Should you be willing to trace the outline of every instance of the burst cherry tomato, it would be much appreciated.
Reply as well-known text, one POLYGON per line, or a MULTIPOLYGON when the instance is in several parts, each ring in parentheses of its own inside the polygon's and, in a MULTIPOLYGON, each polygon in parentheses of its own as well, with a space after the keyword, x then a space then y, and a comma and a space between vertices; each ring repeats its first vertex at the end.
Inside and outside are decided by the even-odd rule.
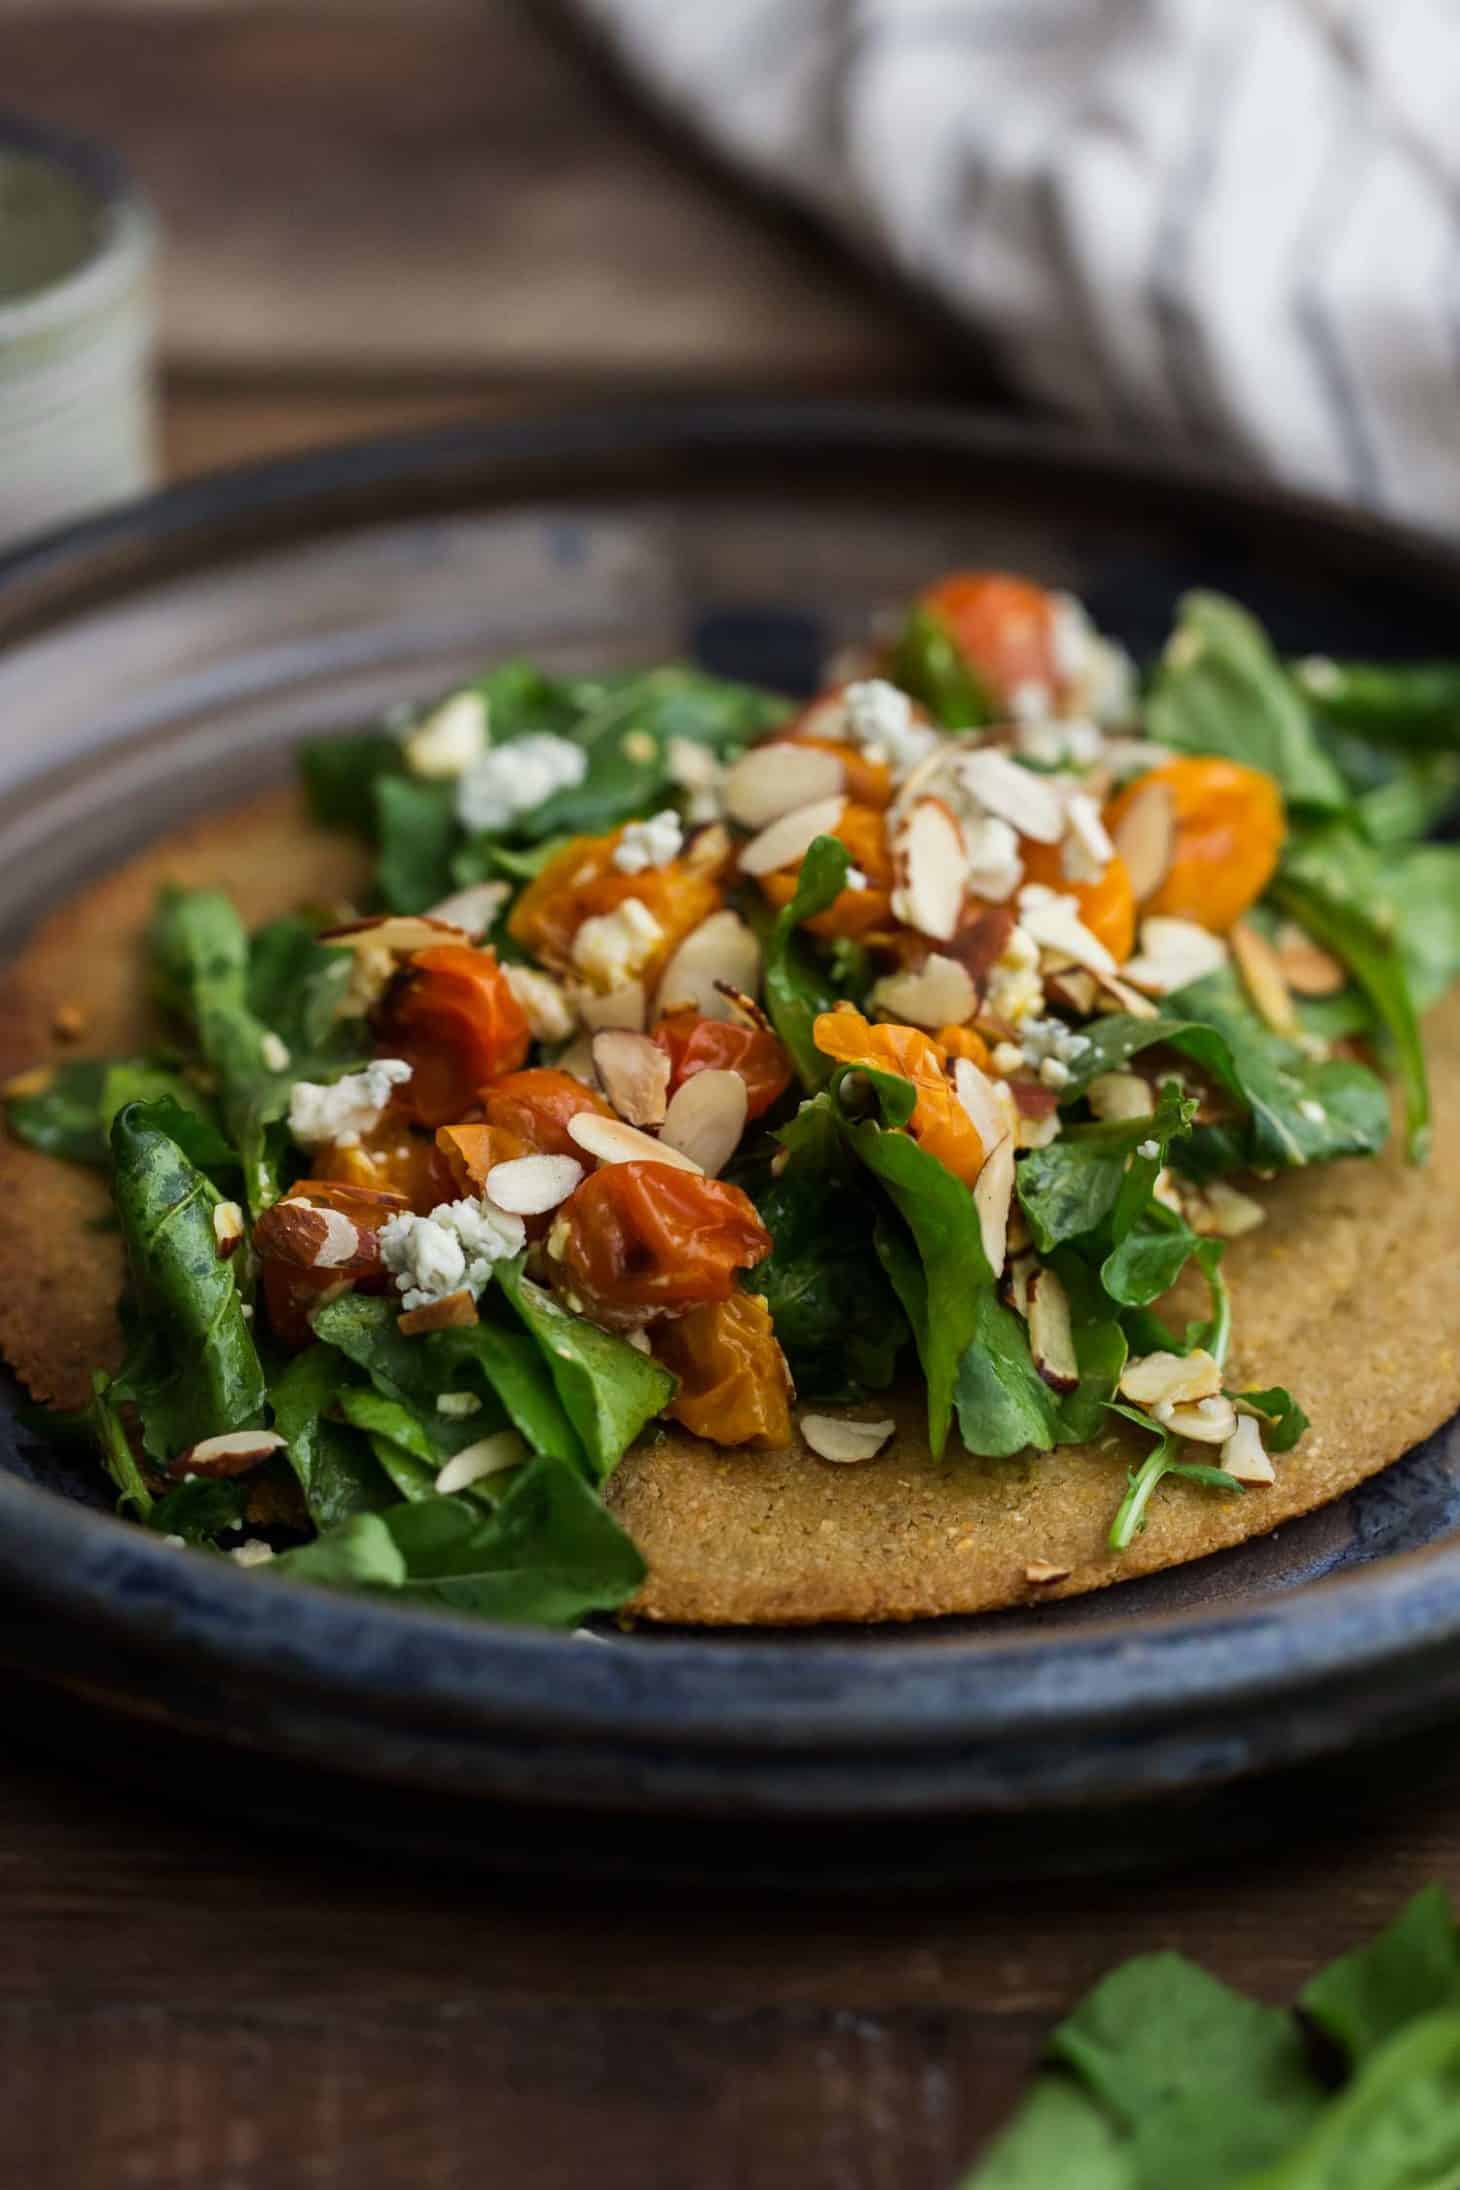
POLYGON ((1069 881, 1064 872, 1061 846, 1021 839, 1020 850, 1026 882, 1043 884, 1078 901, 1082 923, 1104 944, 1119 964, 1131 955, 1135 933, 1135 902, 1129 874, 1119 855, 1112 858, 1098 879, 1090 883, 1069 881))
POLYGON ((1118 829, 1138 799, 1158 786, 1170 800, 1174 831, 1171 859, 1164 878, 1141 906, 1142 912, 1186 918, 1222 934, 1261 896, 1276 867, 1285 832, 1283 803, 1277 784, 1263 772, 1226 759, 1194 756, 1173 758, 1130 784, 1111 802, 1106 814, 1107 827, 1118 829))
POLYGON ((521 1066, 530 1046, 529 1024, 492 950, 447 944, 415 952, 405 973, 386 999, 382 1027, 386 1049, 411 1063, 414 1075, 401 1092, 402 1103, 418 1123, 431 1129, 460 1119, 472 1108, 486 1083, 521 1066))
POLYGON ((671 1061, 670 1093, 676 1092, 687 1079, 707 1069, 736 1070, 747 1085, 747 1118, 760 1116, 785 1090, 791 1081, 791 1063, 781 1043, 769 1028, 742 1022, 704 1019, 691 1006, 667 1013, 653 1029, 652 1039, 671 1061))
POLYGON ((1020 684, 1039 684, 1053 695, 1060 686, 1055 639, 1056 602, 1048 591, 1028 580, 1006 574, 986 572, 958 572, 947 575, 920 595, 918 605, 941 621, 993 708, 1003 707, 1020 684))
POLYGON ((791 1442, 790 1378, 763 1298, 737 1289, 722 1300, 708 1303, 655 1327, 653 1342, 655 1356, 679 1378, 679 1390, 666 1412, 695 1434, 722 1445, 748 1445, 762 1449, 783 1448, 791 1442))
POLYGON ((411 1208, 422 1215, 452 1195, 452 1174, 432 1137, 415 1131, 399 1111, 388 1111, 379 1122, 352 1145, 329 1144, 316 1152, 311 1168, 313 1179, 333 1181, 368 1190, 381 1190, 404 1197, 411 1208))
POLYGON ((610 1118, 615 1112, 602 1096, 569 1073, 555 1068, 539 1067, 509 1074, 486 1089, 483 1100, 487 1123, 519 1136, 529 1149, 542 1153, 571 1156, 583 1161, 583 1153, 567 1131, 569 1119, 586 1111, 610 1118))
POLYGON ((730 1296, 737 1271, 754 1266, 770 1252, 772 1241, 746 1194, 728 1183, 652 1160, 607 1165, 586 1179, 560 1208, 548 1238, 559 1289, 608 1327, 632 1327, 730 1296))
POLYGON ((387 1220, 410 1206, 403 1195, 327 1180, 299 1180, 280 1201, 262 1213, 253 1229, 253 1245, 271 1329, 282 1345, 297 1349, 313 1342, 308 1316, 328 1298, 353 1288, 369 1292, 385 1291, 391 1282, 380 1257, 377 1233, 387 1220), (330 1215, 345 1223, 330 1223, 330 1215))
MULTIPOLYGON (((882 813, 849 800, 831 833, 847 847, 852 866, 866 877, 866 889, 844 888, 826 910, 805 923, 809 932, 822 938, 861 937, 892 929, 891 897, 893 869, 882 813)), ((761 890, 778 911, 791 901, 797 885, 796 871, 782 871, 760 877, 761 890)))
POLYGON ((663 931, 635 972, 648 986, 662 968, 679 941, 720 907, 722 895, 716 874, 696 870, 682 859, 641 873, 621 873, 612 863, 621 830, 604 836, 573 838, 552 856, 518 899, 507 921, 513 939, 543 962, 562 971, 571 968, 573 941, 585 920, 610 913, 630 898, 643 903, 663 931))
POLYGON ((983 1164, 984 1148, 978 1132, 947 1079, 945 1051, 929 1035, 900 1024, 870 1024, 861 1014, 844 1007, 817 1017, 813 1031, 817 1048, 840 1063, 863 1064, 912 1081, 918 1094, 908 1127, 914 1139, 952 1173, 971 1186, 983 1164))

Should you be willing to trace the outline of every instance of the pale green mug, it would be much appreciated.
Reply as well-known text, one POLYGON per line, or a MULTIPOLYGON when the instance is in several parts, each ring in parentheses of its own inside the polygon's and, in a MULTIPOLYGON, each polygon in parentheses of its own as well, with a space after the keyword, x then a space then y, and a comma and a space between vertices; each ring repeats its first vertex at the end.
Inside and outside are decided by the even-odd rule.
POLYGON ((156 479, 155 308, 152 274, 156 243, 155 219, 114 155, 95 144, 0 112, 0 542, 12 541, 142 492, 156 479))

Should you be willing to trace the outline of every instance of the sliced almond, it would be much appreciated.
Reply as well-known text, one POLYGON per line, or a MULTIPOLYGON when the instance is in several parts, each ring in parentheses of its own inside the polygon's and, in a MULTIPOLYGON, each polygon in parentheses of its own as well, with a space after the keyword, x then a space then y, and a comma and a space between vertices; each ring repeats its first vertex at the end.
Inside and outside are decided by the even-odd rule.
POLYGON ((1168 785, 1150 779, 1137 787, 1111 834, 1117 852, 1125 865, 1138 906, 1154 895, 1169 874, 1175 850, 1176 828, 1175 804, 1168 785))
POLYGON ((874 1458, 893 1434, 897 1425, 891 1418, 865 1422, 808 1413, 801 1417, 799 1427, 806 1444, 821 1457, 837 1464, 854 1464, 874 1458))
POLYGON ((1295 922, 1285 922, 1277 934, 1277 954, 1283 975, 1290 990, 1300 996, 1317 998, 1337 993, 1346 984, 1347 974, 1342 962, 1315 941, 1295 922))
POLYGON ((1085 1089, 1086 1098, 1095 1117, 1103 1122, 1126 1122, 1154 1115, 1157 1097, 1150 1083, 1137 1073, 1118 1071, 1097 1075, 1085 1089))
POLYGON ((1291 1038, 1298 1032, 1298 1021, 1292 995, 1277 953, 1260 931, 1244 920, 1238 920, 1228 932, 1228 942, 1250 999, 1265 1022, 1273 1031, 1291 1038))
POLYGON ((260 1254, 286 1261, 299 1268, 342 1268, 353 1261, 378 1259, 374 1232, 363 1232, 347 1217, 334 1208, 293 1193, 261 1213, 255 1229, 255 1245, 260 1254))
POLYGON ((746 829, 758 830, 801 807, 836 796, 845 790, 845 768, 840 758, 815 746, 792 743, 772 743, 751 748, 727 771, 722 786, 722 799, 729 816, 746 829))
POLYGON ((1152 1019, 1160 1016, 1159 1007, 1146 996, 1115 975, 1095 973, 1094 977, 1101 994, 1097 1008, 1105 1012, 1119 1012, 1139 1018, 1152 1019))
POLYGON ((996 1084, 970 1059, 960 1057, 954 1061, 953 1076, 955 1092, 961 1105, 977 1131, 986 1155, 1010 1132, 1010 1119, 996 1084))
POLYGON ((487 1477, 519 1465, 529 1452, 526 1441, 517 1430, 508 1428, 495 1433, 463 1448, 444 1465, 436 1477, 435 1488, 440 1495, 452 1495, 487 1477))
POLYGON ((1002 1274, 1006 1255, 1010 1213, 1015 1177, 1016 1142, 1013 1135, 1007 1133, 987 1149, 973 1188, 973 1198, 979 1222, 983 1249, 991 1271, 995 1278, 1002 1274))
POLYGON ((597 1090, 597 1078, 592 1055, 592 1035, 583 1031, 554 1058, 554 1067, 579 1080, 588 1087, 597 1090))
POLYGON ((834 833, 846 803, 841 795, 822 798, 784 813, 753 837, 741 850, 739 864, 741 873, 754 877, 772 873, 799 863, 817 837, 834 833))
POLYGON ((502 907, 512 895, 511 886, 503 881, 485 881, 467 886, 431 907, 425 917, 460 929, 473 941, 479 940, 494 923, 502 907))
POLYGON ((634 978, 602 994, 586 987, 576 987, 570 992, 572 1001, 590 1035, 604 1029, 613 1028, 642 1031, 647 1018, 647 1000, 643 982, 634 978))
POLYGON ((676 1151, 709 1177, 717 1175, 739 1144, 745 1126, 748 1104, 747 1085, 739 1073, 725 1070, 705 1070, 684 1081, 668 1105, 661 1136, 661 1145, 676 1151))
POLYGON ((384 949, 396 956, 408 956, 419 950, 445 943, 462 943, 472 940, 466 930, 433 915, 385 915, 358 919, 322 932, 318 940, 333 947, 355 950, 384 949))
POLYGON ((500 1210, 523 1216, 543 1214, 555 1208, 571 1194, 584 1177, 584 1168, 570 1157, 540 1153, 495 1164, 487 1171, 485 1186, 487 1198, 500 1210))
POLYGON ((773 1032, 772 1024, 767 1014, 752 997, 728 982, 716 981, 715 990, 728 1006, 731 1017, 764 1032, 773 1032))
POLYGON ((397 1327, 403 1336, 424 1335, 437 1330, 471 1327, 479 1322, 477 1304, 470 1291, 462 1288, 400 1315, 397 1327))
POLYGON ((965 893, 967 851, 961 828, 951 809, 938 798, 917 800, 895 832, 891 848, 898 880, 892 906, 895 916, 936 941, 950 941, 958 933, 965 893))
POLYGON ((530 1034, 534 1041, 553 1043, 567 1041, 578 1025, 578 1008, 568 989, 554 977, 534 967, 509 962, 501 967, 501 971, 513 996, 526 1018, 530 1034))
POLYGON ((718 822, 698 829, 681 855, 681 864, 690 873, 716 876, 728 864, 733 852, 733 842, 727 829, 718 822))
POLYGON ((313 1256, 314 1267, 340 1268, 358 1258, 361 1248, 361 1238, 358 1228, 339 1211, 325 1206, 301 1202, 298 1206, 311 1208, 314 1215, 323 1220, 324 1235, 313 1256))
POLYGON ((488 709, 482 693, 468 687, 450 695, 429 712, 408 735, 403 746, 411 772, 427 779, 450 779, 465 773, 486 751, 488 736, 488 709))
POLYGON ((1019 922, 1025 933, 1046 953, 1052 954, 1057 961, 1069 959, 1099 977, 1114 974, 1116 962, 1108 949, 1080 919, 1078 899, 1071 895, 1053 891, 1040 884, 1023 888, 1019 898, 1019 922))
POLYGON ((754 995, 760 985, 761 949, 751 929, 737 913, 727 909, 713 914, 687 935, 670 957, 659 983, 656 1008, 660 1015, 680 1005, 691 1005, 704 1017, 723 1019, 733 1015, 725 992, 732 990, 754 995))
POLYGON ((1043 844, 1056 844, 1065 833, 1066 815, 1061 799, 1047 780, 1009 757, 990 744, 963 755, 957 763, 958 780, 986 812, 1009 823, 1021 836, 1043 844))
POLYGON ((236 1201, 223 1201, 215 1205, 212 1214, 212 1223, 219 1259, 229 1259, 243 1242, 245 1231, 242 1209, 236 1201))
POLYGON ((1235 1433, 1238 1418, 1231 1401, 1219 1393, 1189 1404, 1167 1401, 1156 1404, 1152 1410, 1156 1420, 1173 1434, 1198 1443, 1223 1444, 1235 1433))
POLYGON ((1128 1360, 1119 1382, 1120 1393, 1135 1404, 1153 1407, 1165 1404, 1190 1404, 1221 1393, 1222 1371, 1209 1352, 1199 1348, 1186 1356, 1163 1350, 1128 1360))
POLYGON ((945 1025, 962 1025, 974 1015, 978 997, 972 977, 957 959, 933 952, 920 969, 887 975, 875 984, 868 999, 874 1011, 884 1017, 934 1031, 945 1025))
POLYGON ((631 1125, 642 1127, 662 1125, 666 1114, 670 1068, 669 1055, 645 1034, 610 1028, 594 1035, 593 1060, 600 1084, 617 1113, 631 1125))
POLYGON ((1267 1212, 1261 1203, 1221 1179, 1214 1179, 1201 1188, 1187 1186, 1182 1193, 1182 1214, 1192 1230, 1200 1235, 1233 1239, 1247 1235, 1266 1222, 1267 1212))
POLYGON ((1049 1586, 1069 1578, 1072 1568, 1044 1559, 1035 1559, 1026 1564, 1024 1572, 1026 1583, 1035 1587, 1049 1586))
POLYGON ((658 1162, 699 1173, 701 1166, 679 1150, 617 1118, 606 1118, 590 1111, 577 1114, 568 1121, 568 1134, 601 1164, 637 1161, 658 1162))
POLYGON ((175 1477, 191 1475, 213 1478, 231 1477, 248 1472, 285 1447, 286 1441, 279 1433, 267 1430, 245 1430, 216 1436, 200 1441, 179 1454, 169 1462, 168 1472, 175 1477))
POLYGON ((1122 970, 1126 982, 1153 995, 1166 995, 1218 970, 1228 962, 1228 950, 1222 939, 1194 922, 1172 916, 1150 916, 1141 924, 1139 953, 1127 961, 1122 970))
POLYGON ((1028 1249, 1010 1257, 1004 1288, 1007 1303, 1027 1322, 1029 1311, 1029 1289, 1032 1278, 1040 1267, 1037 1255, 1028 1249))
POLYGON ((1072 1390, 1079 1384, 1079 1369, 1073 1341, 1068 1297, 1060 1279, 1052 1269, 1042 1266, 1031 1277, 1028 1289, 1028 1315, 1030 1344, 1035 1366, 1042 1379, 1056 1391, 1072 1390))
POLYGON ((1263 1487, 1273 1484, 1276 1478, 1272 1460, 1263 1446, 1259 1421, 1250 1415, 1238 1415, 1232 1432, 1223 1444, 1220 1459, 1221 1467, 1239 1482, 1251 1487, 1263 1487))
POLYGON ((1046 992, 1049 999, 1081 1018, 1091 1017, 1096 1010, 1099 988, 1095 975, 1087 969, 1069 965, 1046 970, 1045 977, 1046 992))

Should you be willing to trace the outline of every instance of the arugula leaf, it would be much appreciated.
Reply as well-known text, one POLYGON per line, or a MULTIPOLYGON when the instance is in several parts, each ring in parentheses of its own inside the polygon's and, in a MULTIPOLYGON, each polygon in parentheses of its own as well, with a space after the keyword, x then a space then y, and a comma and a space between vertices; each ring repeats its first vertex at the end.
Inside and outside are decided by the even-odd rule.
POLYGON ((802 861, 794 897, 778 914, 765 944, 764 1002, 775 1030, 788 1052, 804 1088, 813 1093, 828 1081, 833 1063, 816 1048, 812 1030, 816 1017, 833 1008, 839 996, 807 943, 796 933, 803 923, 827 909, 842 891, 850 864, 848 849, 832 836, 816 837, 802 861))
POLYGON ((348 1425, 367 1434, 375 1459, 403 1497, 413 1499, 435 1496, 436 1478, 445 1457, 434 1442, 426 1418, 404 1402, 370 1386, 347 1386, 339 1392, 337 1405, 348 1425))
MULTIPOLYGON (((435 1471, 458 1451, 506 1425, 506 1413, 492 1396, 486 1396, 479 1411, 463 1419, 440 1413, 435 1403, 443 1390, 460 1388, 460 1377, 453 1385, 432 1342, 440 1333, 410 1338, 399 1333, 397 1306, 389 1299, 350 1292, 324 1304, 310 1319, 317 1338, 363 1370, 378 1394, 406 1409, 416 1427, 412 1433, 384 1428, 374 1417, 357 1425, 391 1435, 435 1471)), ((342 1388, 337 1397, 347 1419, 352 1419, 348 1391, 342 1388)))
POLYGON ((274 1563, 281 1571, 336 1585, 386 1589, 449 1609, 518 1624, 575 1625, 588 1613, 619 1606, 641 1585, 646 1571, 643 1560, 574 1467, 542 1455, 516 1473, 500 1503, 489 1510, 465 1497, 430 1497, 396 1506, 381 1514, 360 1515, 274 1563))
POLYGON ((1060 1397, 1043 1381, 1033 1363, 1025 1326, 1017 1314, 998 1300, 991 1286, 977 1288, 974 1294, 975 1319, 972 1335, 958 1362, 955 1395, 960 1434, 967 1451, 982 1458, 1005 1458, 1028 1448, 1044 1452, 1062 1440, 1060 1397))
POLYGON ((374 840, 377 815, 376 788, 384 776, 404 776, 406 766, 400 738, 383 731, 373 730, 362 733, 305 740, 297 749, 296 757, 312 817, 323 826, 349 830, 374 840))
POLYGON ((671 1400, 678 1383, 667 1369, 623 1340, 561 1307, 547 1291, 525 1279, 521 1258, 496 1265, 497 1282, 542 1353, 566 1415, 583 1444, 592 1472, 606 1480, 638 1433, 671 1400))
POLYGON ((853 1400, 865 1389, 880 1390, 892 1381, 898 1352, 908 1336, 907 1326, 873 1249, 874 1204, 842 1140, 831 1098, 824 1094, 806 1102, 776 1136, 787 1156, 783 1167, 748 1189, 773 1240, 772 1254, 745 1275, 745 1284, 764 1298, 799 1392, 807 1398, 853 1400))
POLYGON ((33 1094, 9 1098, 6 1119, 16 1137, 47 1154, 93 1165, 105 1165, 109 1159, 108 1134, 112 1118, 127 1102, 138 1100, 169 1105, 165 1127, 203 1169, 237 1165, 237 1156, 213 1124, 203 1099, 186 1079, 166 1065, 144 1057, 120 1059, 69 1059, 55 1065, 44 1088, 33 1094))
POLYGON ((1243 2178, 1237 2190, 1451 2190, 1460 2179, 1460 2012, 1430 2015, 1404 2028, 1365 2064, 1354 2083, 1324 2111, 1302 2142, 1273 2164, 1243 2178))
POLYGON ((90 1412, 90 1421, 100 1447, 103 1463, 118 1492, 118 1512, 131 1511, 139 1521, 147 1521, 153 1509, 154 1501, 137 1462, 126 1427, 113 1395, 117 1387, 104 1372, 94 1371, 92 1375, 93 1402, 90 1412))
POLYGON ((346 1040, 338 1025, 340 1006, 351 977, 352 959, 349 951, 324 944, 308 921, 285 915, 255 930, 249 941, 246 1001, 253 1015, 276 1032, 291 1051, 314 1060, 346 1040))
POLYGON ((1301 2008, 1344 2053, 1351 2065, 1361 2065, 1407 2024, 1434 2011, 1460 2009, 1460 1937, 1446 1892, 1436 1883, 1419 1891, 1387 1928, 1376 1937, 1335 1960, 1312 1978, 1300 1996, 1301 2008))
MULTIPOLYGON (((534 1452, 585 1467, 585 1448, 563 1405, 539 1346, 527 1330, 506 1329, 484 1320, 474 1326, 427 1335, 432 1375, 440 1379, 440 1389, 473 1389, 483 1383, 534 1452)), ((471 1416, 467 1422, 480 1424, 480 1416, 471 1416)))
POLYGON ((248 1485, 242 1478, 201 1479, 181 1483, 157 1500, 147 1518, 148 1526, 160 1534, 179 1537, 192 1545, 211 1545, 218 1535, 242 1525, 248 1498, 248 1485))
POLYGON ((1148 1202, 1152 1185, 1164 1166, 1171 1141, 1188 1131, 1198 1107, 1171 1084, 1164 1088, 1152 1117, 1071 1126, 1046 1147, 1028 1152, 1015 1169, 1018 1194, 1037 1247, 1045 1254, 1065 1242, 1091 1233, 1112 1217, 1120 1200, 1128 1205, 1117 1236, 1124 1239, 1148 1202), (1147 1142, 1155 1142, 1159 1154, 1142 1159, 1137 1152, 1147 1142))
POLYGON ((1241 1495, 1245 1487, 1233 1476, 1214 1465, 1180 1460, 1181 1438, 1138 1409, 1112 1400, 1108 1409, 1153 1435, 1157 1442, 1140 1467, 1130 1479, 1126 1493, 1112 1523, 1107 1540, 1112 1551, 1124 1551, 1144 1528, 1146 1509, 1157 1486, 1168 1476, 1177 1476, 1215 1490, 1241 1495))
POLYGON ((378 1510, 392 1501, 391 1488, 365 1444, 347 1425, 327 1418, 327 1411, 353 1377, 353 1368, 337 1349, 319 1343, 294 1356, 269 1388, 275 1429, 286 1439, 286 1456, 299 1482, 311 1523, 323 1532, 355 1513, 378 1510))
POLYGON ((962 2186, 962 2190, 1137 2190, 1127 2144, 1105 2111, 1070 2080, 1046 2075, 1037 2081, 1028 2099, 962 2186))
POLYGON ((1258 622, 1235 602, 1212 592, 1192 592, 1179 603, 1177 629, 1168 644, 1145 705, 1146 735, 1180 751, 1221 756, 1262 770, 1277 781, 1289 803, 1331 813, 1345 809, 1349 800, 1342 778, 1317 737, 1306 704, 1285 673, 1258 622))
POLYGON ((895 647, 891 668, 892 681, 924 704, 934 720, 946 729, 959 730, 980 726, 993 718, 990 700, 942 618, 933 610, 919 605, 910 612, 895 647))
POLYGON ((382 775, 375 784, 376 822, 374 834, 379 847, 376 869, 376 883, 387 908, 398 913, 422 913, 447 895, 452 885, 451 857, 461 834, 455 811, 455 783, 429 781, 406 775, 382 775))
POLYGON ((1290 671, 1303 696, 1323 720, 1376 743, 1453 750, 1460 736, 1460 665, 1449 662, 1414 664, 1336 662, 1324 657, 1296 662, 1290 671))
POLYGON ((1310 1425, 1306 1413, 1285 1389, 1278 1386, 1228 1395, 1240 1398, 1263 1418, 1262 1436, 1264 1445, 1270 1453, 1280 1454, 1291 1450, 1299 1441, 1310 1425))

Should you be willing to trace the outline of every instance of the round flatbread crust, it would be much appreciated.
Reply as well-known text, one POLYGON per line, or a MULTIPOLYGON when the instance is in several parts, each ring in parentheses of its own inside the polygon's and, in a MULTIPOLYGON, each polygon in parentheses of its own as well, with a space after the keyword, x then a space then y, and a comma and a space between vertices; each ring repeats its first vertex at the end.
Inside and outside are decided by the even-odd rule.
MULTIPOLYGON (((1338 1496, 1395 1459, 1460 1409, 1460 1254, 1453 1243, 1460 1191, 1460 994, 1433 1013, 1427 1029, 1437 1112, 1434 1159, 1420 1172, 1397 1152, 1285 1177, 1262 1189, 1268 1224, 1230 1247, 1224 1264, 1234 1291, 1233 1383, 1289 1386, 1313 1419, 1302 1445, 1277 1461, 1276 1486, 1227 1497, 1176 1481, 1162 1487, 1143 1535, 1118 1559, 1104 1548, 1105 1533, 1143 1439, 1122 1429, 1100 1444, 1002 1462, 930 1457, 920 1390, 854 1411, 896 1416, 897 1434, 872 1462, 835 1467, 803 1447, 765 1454, 719 1448, 674 1429, 650 1433, 611 1479, 607 1501, 647 1558, 651 1575, 633 1610, 653 1619, 707 1625, 899 1620, 982 1611, 1086 1591, 1225 1549, 1338 1496), (1026 1570, 1040 1561, 1069 1573, 1056 1583, 1032 1584, 1026 1570)), ((276 792, 166 840, 72 901, 42 927, 0 985, 0 1076, 52 1057, 144 1048, 155 1033, 143 986, 140 940, 157 887, 166 880, 227 890, 251 924, 299 905, 358 894, 367 879, 366 853, 350 840, 313 829, 292 792, 276 792), (80 1009, 86 1033, 71 1046, 55 1040, 54 1015, 66 1003, 80 1009)), ((115 1364, 121 1260, 116 1236, 93 1228, 108 1206, 101 1178, 0 1138, 0 1346, 36 1396, 66 1407, 85 1402, 90 1368, 115 1364)))

